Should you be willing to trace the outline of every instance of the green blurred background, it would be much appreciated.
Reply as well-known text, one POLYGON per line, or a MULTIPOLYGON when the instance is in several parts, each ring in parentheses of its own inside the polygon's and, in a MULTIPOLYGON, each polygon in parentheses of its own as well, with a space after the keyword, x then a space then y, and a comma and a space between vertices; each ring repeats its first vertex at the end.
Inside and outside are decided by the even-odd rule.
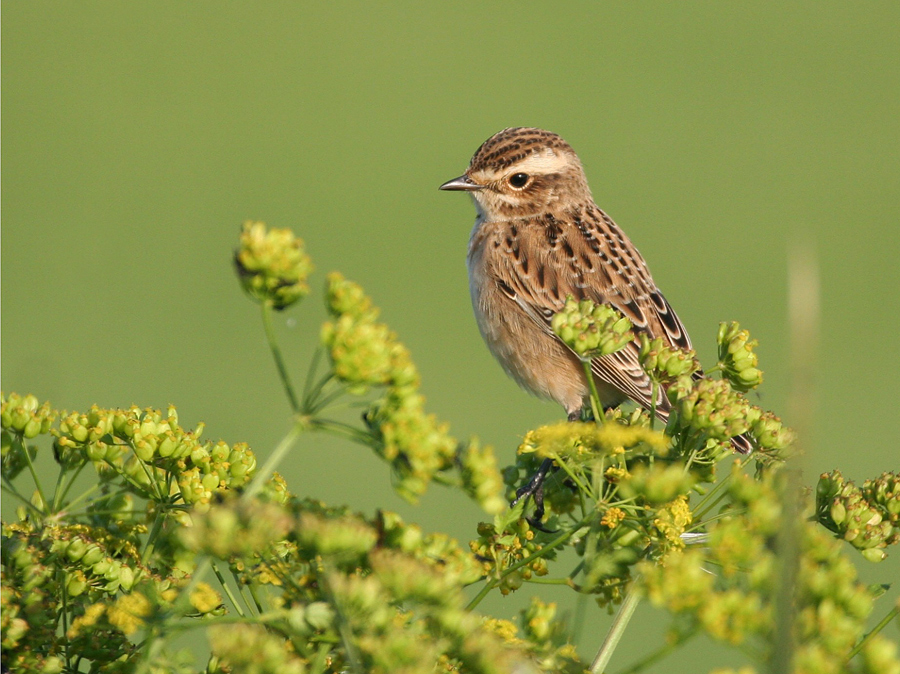
MULTIPOLYGON (((506 464, 527 429, 564 417, 559 408, 528 397, 504 376, 483 345, 471 315, 464 261, 474 210, 465 196, 438 192, 438 184, 461 173, 480 142, 505 126, 536 125, 561 133, 581 155, 597 202, 632 236, 710 365, 718 321, 737 319, 757 337, 766 378, 760 403, 785 415, 790 378, 786 300, 788 254, 797 241, 811 240, 820 260, 822 306, 815 430, 805 480, 838 466, 855 480, 900 468, 896 423, 900 235, 900 4, 889 2, 406 3, 12 2, 3 3, 2 387, 32 393, 60 408, 177 404, 185 426, 206 421, 208 437, 247 442, 265 456, 290 425, 289 411, 265 345, 257 308, 240 293, 229 263, 240 224, 246 217, 293 229, 304 238, 317 267, 314 295, 278 318, 283 346, 298 378, 304 372, 324 314, 318 294, 326 271, 338 268, 367 289, 420 365, 429 409, 450 422, 457 436, 477 435, 494 445, 506 464)), ((305 440, 283 469, 292 491, 371 512, 377 505, 399 510, 405 518, 468 541, 480 512, 457 496, 435 487, 415 509, 392 495, 387 468, 365 450, 315 437, 305 440)), ((617 670, 662 637, 665 623, 653 609, 643 606, 612 663, 617 670)), ((650 671, 685 672, 742 660, 699 641, 650 671)), ((587 656, 595 651, 610 619, 588 605, 579 644, 587 656)), ((896 551, 885 564, 862 570, 868 581, 900 576, 896 551)), ((485 605, 499 615, 510 615, 527 601, 528 586, 519 595, 485 605)), ((572 614, 576 603, 568 593, 550 593, 572 614)))

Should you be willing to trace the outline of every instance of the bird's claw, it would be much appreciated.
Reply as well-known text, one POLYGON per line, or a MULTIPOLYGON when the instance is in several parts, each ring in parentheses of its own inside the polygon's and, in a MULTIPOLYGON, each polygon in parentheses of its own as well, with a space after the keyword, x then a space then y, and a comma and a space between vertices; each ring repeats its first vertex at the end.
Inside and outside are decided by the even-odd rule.
POLYGON ((516 491, 516 498, 511 502, 511 507, 515 506, 520 502, 530 497, 533 497, 534 503, 534 511, 530 517, 526 517, 526 521, 534 528, 547 533, 553 533, 553 531, 547 529, 540 523, 545 511, 543 497, 543 484, 549 471, 553 464, 552 459, 545 459, 537 471, 531 478, 528 483, 516 491))

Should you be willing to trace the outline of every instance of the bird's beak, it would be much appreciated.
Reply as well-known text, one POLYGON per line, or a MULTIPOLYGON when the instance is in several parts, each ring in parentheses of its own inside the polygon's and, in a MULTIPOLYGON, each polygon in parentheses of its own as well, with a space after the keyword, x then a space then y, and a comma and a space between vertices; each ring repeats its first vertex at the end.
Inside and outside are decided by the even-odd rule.
POLYGON ((464 174, 445 183, 439 187, 440 190, 451 191, 477 191, 483 189, 483 186, 472 181, 469 176, 464 174))

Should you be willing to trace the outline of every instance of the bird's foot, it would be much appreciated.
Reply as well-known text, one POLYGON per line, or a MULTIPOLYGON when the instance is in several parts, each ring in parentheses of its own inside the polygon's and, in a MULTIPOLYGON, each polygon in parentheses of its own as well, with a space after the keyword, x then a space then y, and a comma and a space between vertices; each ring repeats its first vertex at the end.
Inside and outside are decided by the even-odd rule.
POLYGON ((534 503, 534 510, 531 516, 525 518, 531 526, 546 533, 553 533, 553 530, 549 530, 542 525, 541 520, 545 511, 543 499, 543 485, 549 471, 554 463, 551 459, 545 459, 537 471, 531 478, 528 483, 516 491, 516 498, 511 502, 511 507, 515 506, 520 502, 532 496, 534 503))
MULTIPOLYGON (((537 471, 530 479, 527 484, 517 490, 515 498, 509 506, 514 507, 520 502, 532 496, 534 503, 534 511, 530 517, 526 517, 526 521, 534 528, 546 533, 554 533, 555 530, 550 530, 544 527, 541 521, 545 512, 543 497, 543 488, 544 482, 553 464, 552 459, 545 459, 537 471)), ((568 412, 567 418, 569 422, 582 420, 583 408, 568 412)))

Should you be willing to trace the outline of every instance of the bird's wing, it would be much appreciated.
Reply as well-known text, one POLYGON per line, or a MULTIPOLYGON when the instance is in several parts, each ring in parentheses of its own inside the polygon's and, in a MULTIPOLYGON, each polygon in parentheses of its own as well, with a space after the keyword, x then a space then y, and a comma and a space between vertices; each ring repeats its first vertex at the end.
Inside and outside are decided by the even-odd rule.
MULTIPOLYGON (((499 286, 529 316, 549 334, 553 334, 550 324, 553 315, 563 309, 567 296, 613 306, 633 322, 635 334, 644 333, 651 338, 662 337, 668 345, 686 349, 692 347, 685 328, 653 281, 643 259, 622 231, 599 208, 583 208, 567 216, 563 222, 549 215, 508 224, 505 236, 496 239, 503 248, 496 268, 499 286)), ((651 408, 652 384, 639 365, 639 341, 635 340, 617 353, 593 359, 590 367, 598 378, 611 384, 644 408, 651 408)), ((665 412, 666 400, 660 390, 656 404, 665 412)))

